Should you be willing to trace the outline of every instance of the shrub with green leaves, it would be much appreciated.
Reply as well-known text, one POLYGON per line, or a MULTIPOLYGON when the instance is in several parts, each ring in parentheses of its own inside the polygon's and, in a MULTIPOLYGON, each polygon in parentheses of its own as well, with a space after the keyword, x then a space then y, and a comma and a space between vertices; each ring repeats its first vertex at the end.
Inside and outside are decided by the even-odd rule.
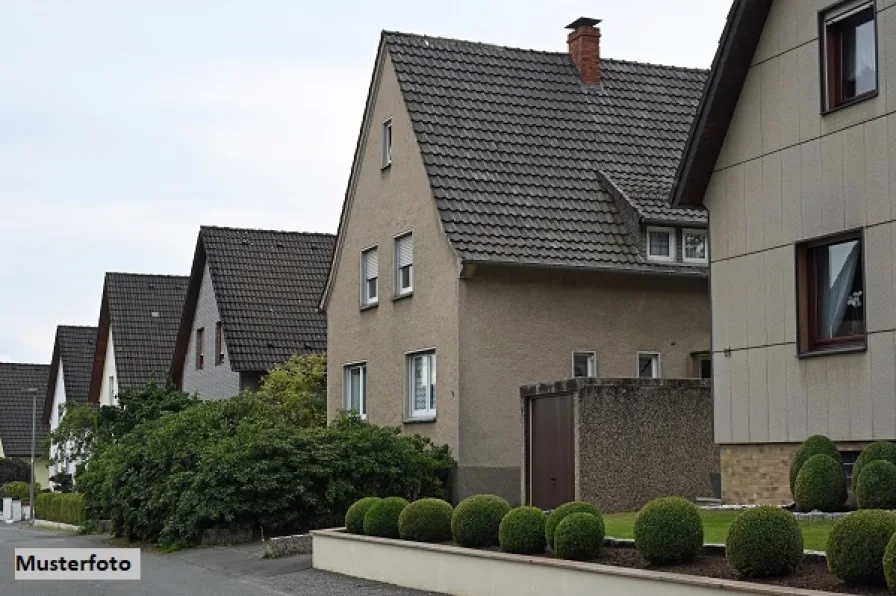
POLYGON ((505 515, 500 524, 499 531, 499 544, 502 551, 517 554, 536 554, 543 553, 546 547, 545 528, 546 517, 541 509, 529 506, 515 508, 505 515))
MULTIPOLYGON (((18 481, 10 482, 0 486, 0 494, 7 497, 20 501, 24 504, 30 503, 30 482, 18 481)), ((41 490, 40 483, 35 483, 35 494, 41 490)))
POLYGON ((367 511, 372 505, 381 500, 379 497, 364 497, 355 502, 347 511, 345 517, 345 525, 347 532, 355 534, 364 534, 363 524, 365 515, 367 511))
POLYGON ((569 560, 585 561, 595 559, 599 554, 604 539, 605 527, 601 516, 596 516, 591 513, 580 512, 567 514, 556 527, 554 535, 554 549, 558 557, 569 560))
POLYGON ((869 463, 862 469, 862 475, 857 484, 855 492, 857 504, 860 509, 896 509, 896 464, 885 460, 877 460, 869 463))
POLYGON ((886 582, 891 592, 892 593, 896 594, 896 533, 894 533, 887 545, 884 553, 883 562, 883 569, 886 582))
POLYGON ((842 458, 835 444, 828 437, 821 435, 813 435, 806 440, 797 451, 792 460, 789 477, 791 494, 795 496, 795 487, 798 474, 804 463, 813 456, 821 454, 829 456, 842 463, 842 458))
POLYGON ((857 491, 858 481, 865 466, 873 461, 884 460, 896 464, 896 443, 885 441, 879 441, 870 444, 861 452, 854 465, 852 475, 852 488, 854 492, 857 491))
POLYGON ((819 454, 808 459, 797 476, 794 495, 797 508, 801 511, 807 511, 818 510, 828 512, 837 511, 841 509, 847 498, 847 492, 845 478, 841 463, 828 455, 819 454))
POLYGON ((599 509, 594 505, 590 503, 574 501, 561 505, 552 511, 546 521, 545 534, 548 547, 554 548, 554 534, 556 529, 565 517, 574 513, 589 513, 596 516, 602 520, 602 515, 599 509))
POLYGON ((458 504, 453 513, 451 523, 452 535, 454 542, 461 546, 474 548, 490 546, 499 542, 499 530, 502 519, 512 509, 506 500, 496 495, 474 495, 463 500, 458 504))
POLYGON ((641 555, 649 564, 660 565, 682 563, 687 562, 695 558, 702 548, 704 536, 702 520, 697 506, 684 498, 672 496, 653 500, 643 507, 637 515, 634 526, 634 540, 641 555))
POLYGON ((31 468, 29 463, 17 458, 4 458, 0 457, 0 487, 10 482, 20 481, 25 482, 30 482, 31 474, 31 468))
POLYGON ((399 518, 403 509, 409 504, 403 497, 387 497, 372 504, 365 513, 363 527, 365 535, 386 538, 399 538, 399 518))
POLYGON ((43 493, 36 496, 35 501, 35 517, 38 519, 80 526, 83 521, 84 499, 82 494, 74 493, 43 493))
POLYGON ((829 570, 846 583, 859 583, 878 582, 884 579, 883 562, 885 551, 896 529, 896 515, 880 510, 860 510, 836 521, 827 539, 826 553, 829 570))
POLYGON ((793 514, 778 507, 770 506, 762 506, 744 511, 734 520, 729 528, 726 540, 726 556, 729 567, 743 577, 776 577, 790 574, 799 566, 803 557, 803 538, 798 522, 793 514))
POLYGON ((415 501, 407 505, 401 513, 398 522, 400 539, 421 542, 444 542, 451 539, 451 521, 453 509, 449 503, 441 499, 433 498, 428 498, 415 501))

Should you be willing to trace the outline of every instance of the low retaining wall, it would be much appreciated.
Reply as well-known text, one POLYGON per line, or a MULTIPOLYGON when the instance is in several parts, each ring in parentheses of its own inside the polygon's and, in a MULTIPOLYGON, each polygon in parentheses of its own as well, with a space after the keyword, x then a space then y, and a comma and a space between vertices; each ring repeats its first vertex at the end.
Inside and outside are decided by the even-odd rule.
POLYGON ((34 527, 38 527, 73 532, 78 532, 81 528, 80 526, 45 520, 35 519, 33 523, 34 527))
POLYGON ((266 558, 276 558, 300 554, 310 554, 312 551, 312 538, 311 534, 296 535, 272 538, 265 541, 263 556, 266 558))
POLYGON ((313 568, 414 589, 464 596, 487 594, 494 596, 542 596, 546 594, 592 594, 628 596, 699 596, 724 595, 819 596, 827 593, 718 579, 566 561, 548 558, 516 555, 449 546, 401 541, 348 534, 340 530, 313 531, 313 568))
POLYGON ((241 529, 208 529, 204 530, 201 541, 201 546, 211 546, 249 543, 253 541, 253 532, 251 528, 243 528, 241 529))

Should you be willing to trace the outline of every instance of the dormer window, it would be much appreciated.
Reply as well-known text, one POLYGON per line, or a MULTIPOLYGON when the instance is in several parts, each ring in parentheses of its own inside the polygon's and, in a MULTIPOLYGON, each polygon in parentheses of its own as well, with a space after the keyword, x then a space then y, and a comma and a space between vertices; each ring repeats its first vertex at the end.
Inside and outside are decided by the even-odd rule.
POLYGON ((706 230, 694 229, 685 229, 682 234, 683 238, 683 247, 682 256, 684 262, 693 263, 707 263, 707 235, 706 230))
POLYGON ((390 166, 392 162, 392 122, 391 118, 384 121, 382 127, 382 168, 386 168, 390 166))
POLYGON ((840 4, 822 13, 820 26, 822 42, 821 53, 823 80, 823 111, 829 111, 876 95, 878 88, 877 57, 877 38, 875 16, 875 5, 873 0, 859 0, 840 4))
POLYGON ((648 260, 657 261, 675 261, 675 230, 671 228, 647 227, 647 252, 648 260))

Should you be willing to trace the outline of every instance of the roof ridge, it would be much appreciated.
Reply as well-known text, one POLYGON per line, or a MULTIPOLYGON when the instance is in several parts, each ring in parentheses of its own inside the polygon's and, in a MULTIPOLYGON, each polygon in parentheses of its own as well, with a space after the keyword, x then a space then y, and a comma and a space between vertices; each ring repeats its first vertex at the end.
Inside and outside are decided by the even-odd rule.
POLYGON ((14 362, 0 361, 0 366, 7 365, 13 366, 34 367, 48 367, 51 365, 48 363, 28 363, 14 362))
POLYGON ((200 231, 209 229, 214 230, 244 231, 251 232, 259 232, 296 235, 309 236, 335 237, 335 234, 323 232, 283 230, 260 228, 240 228, 228 226, 202 225, 200 227, 200 231))
MULTIPOLYGON (((569 56, 569 52, 563 51, 540 50, 529 48, 524 48, 471 40, 389 30, 383 29, 381 35, 386 36, 390 35, 452 42, 529 53, 556 56, 569 56)), ((601 57, 601 62, 635 65, 679 70, 691 72, 708 73, 710 69, 704 68, 688 67, 673 65, 605 57, 601 57)))
POLYGON ((97 329, 97 326, 93 325, 78 325, 58 324, 56 328, 77 329, 97 329))
POLYGON ((126 276, 143 277, 168 278, 188 278, 190 275, 166 274, 140 273, 127 272, 119 271, 108 271, 105 276, 116 275, 126 276))

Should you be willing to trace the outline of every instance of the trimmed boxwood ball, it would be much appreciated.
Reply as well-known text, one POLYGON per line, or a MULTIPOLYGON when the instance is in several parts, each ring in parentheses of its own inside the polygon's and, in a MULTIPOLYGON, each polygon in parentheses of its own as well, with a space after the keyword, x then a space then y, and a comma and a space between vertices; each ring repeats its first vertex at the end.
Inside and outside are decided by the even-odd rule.
POLYGON ((505 515, 500 524, 499 531, 499 544, 502 551, 510 553, 523 554, 536 554, 543 553, 546 547, 545 528, 546 517, 541 509, 529 506, 524 506, 513 509, 505 515))
POLYGON ((841 463, 828 455, 815 455, 808 459, 798 474, 794 494, 797 510, 806 511, 818 510, 828 512, 840 510, 847 498, 846 482, 841 463))
POLYGON ((799 566, 803 556, 803 538, 798 522, 792 513, 775 506, 762 506, 744 511, 734 520, 729 528, 726 540, 726 556, 729 567, 743 577, 777 577, 790 574, 799 566))
POLYGON ((883 561, 885 552, 892 537, 896 531, 896 515, 880 510, 860 510, 835 522, 828 537, 826 551, 829 570, 846 583, 869 583, 878 582, 884 579, 883 561))
POLYGON ((702 520, 696 505, 681 497, 666 497, 653 500, 642 508, 635 519, 634 528, 634 538, 636 546, 643 558, 650 564, 659 565, 681 563, 693 560, 702 549, 704 536, 702 520))
POLYGON ((387 538, 399 538, 399 519, 400 515, 408 503, 403 497, 388 497, 372 504, 365 513, 363 525, 364 535, 387 538))
POLYGON ((575 501, 561 505, 551 512, 546 521, 545 534, 547 545, 554 549, 554 533, 560 522, 567 516, 573 513, 589 513, 597 517, 602 520, 602 515, 599 509, 591 503, 575 501))
POLYGON ((857 489, 858 483, 861 473, 865 466, 873 461, 884 460, 896 464, 896 443, 885 441, 878 441, 867 446, 859 455, 853 468, 852 479, 852 486, 854 493, 857 489))
POLYGON ((860 509, 896 509, 896 464, 885 460, 877 460, 869 463, 863 468, 862 475, 858 482, 855 492, 857 504, 860 509))
POLYGON ((842 459, 836 446, 830 439, 822 435, 813 435, 808 438, 800 447, 794 455, 792 460, 789 477, 791 494, 795 496, 795 487, 797 475, 806 461, 813 456, 821 454, 829 456, 842 463, 842 459))
POLYGON ((446 501, 435 498, 425 498, 410 503, 402 510, 398 521, 399 535, 401 539, 422 542, 444 542, 451 539, 451 521, 453 510, 452 506, 446 501))
POLYGON ((896 532, 890 540, 884 553, 883 562, 884 576, 891 593, 896 594, 896 532))
POLYGON ((474 548, 491 546, 499 541, 499 529, 502 519, 512 509, 507 501, 498 495, 476 495, 467 498, 460 502, 455 509, 451 521, 452 536, 457 545, 474 548))
POLYGON ((555 549, 556 555, 562 559, 584 561, 595 559, 598 555, 604 540, 605 528, 602 518, 585 512, 567 514, 557 526, 554 535, 555 549))
POLYGON ((363 524, 365 515, 368 509, 375 503, 381 500, 379 497, 365 497, 355 502, 348 510, 345 516, 345 525, 348 532, 355 534, 364 534, 363 524))

